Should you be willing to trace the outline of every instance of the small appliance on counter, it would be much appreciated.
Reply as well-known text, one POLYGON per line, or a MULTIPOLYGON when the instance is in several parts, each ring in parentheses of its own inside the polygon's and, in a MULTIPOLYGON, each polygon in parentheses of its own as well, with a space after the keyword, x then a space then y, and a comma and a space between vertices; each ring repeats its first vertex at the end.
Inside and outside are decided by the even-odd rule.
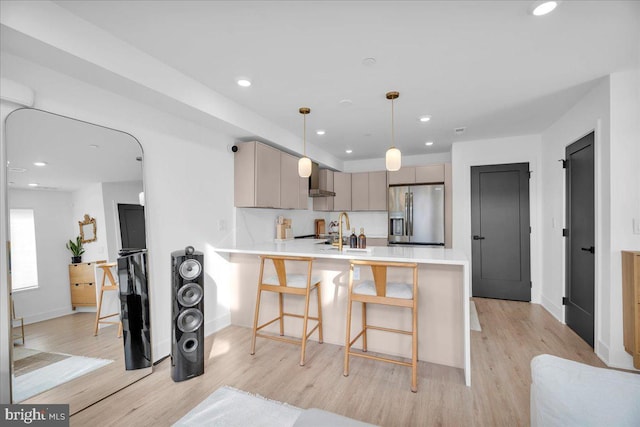
POLYGON ((290 240, 294 238, 291 226, 292 224, 292 220, 279 215, 276 222, 276 241, 290 240))
POLYGON ((316 238, 320 238, 326 234, 326 229, 325 220, 323 219, 316 219, 315 222, 315 234, 316 238))

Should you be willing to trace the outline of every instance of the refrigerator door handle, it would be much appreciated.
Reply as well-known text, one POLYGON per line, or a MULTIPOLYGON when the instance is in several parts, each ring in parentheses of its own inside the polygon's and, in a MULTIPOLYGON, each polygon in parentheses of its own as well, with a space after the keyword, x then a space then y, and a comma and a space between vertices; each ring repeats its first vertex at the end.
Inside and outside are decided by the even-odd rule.
POLYGON ((409 198, 410 202, 409 207, 409 220, 410 226, 409 235, 412 236, 413 236, 413 193, 409 193, 409 198))
POLYGON ((408 193, 405 193, 405 211, 404 215, 405 217, 403 234, 406 236, 410 235, 409 234, 410 226, 409 207, 410 201, 410 193, 406 192, 408 193))

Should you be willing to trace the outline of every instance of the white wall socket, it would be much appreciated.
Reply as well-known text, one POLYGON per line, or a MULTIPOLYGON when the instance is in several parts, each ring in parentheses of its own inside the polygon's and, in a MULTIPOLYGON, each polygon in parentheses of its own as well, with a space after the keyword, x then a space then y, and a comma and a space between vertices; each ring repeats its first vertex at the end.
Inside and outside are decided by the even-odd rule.
POLYGON ((360 267, 354 267, 353 270, 353 279, 356 280, 360 280, 360 267))

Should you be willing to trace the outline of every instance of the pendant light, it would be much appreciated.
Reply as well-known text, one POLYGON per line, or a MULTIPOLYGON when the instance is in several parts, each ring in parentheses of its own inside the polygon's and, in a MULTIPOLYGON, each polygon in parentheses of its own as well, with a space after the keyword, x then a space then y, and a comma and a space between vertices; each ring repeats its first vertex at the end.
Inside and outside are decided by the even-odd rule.
POLYGON ((394 142, 394 103, 393 101, 399 97, 399 92, 395 91, 386 93, 386 98, 391 100, 391 147, 387 150, 385 158, 386 168, 389 171, 398 171, 401 167, 401 154, 400 150, 395 147, 394 142))
POLYGON ((310 113, 310 108, 304 107, 300 107, 299 111, 303 116, 303 157, 299 159, 298 166, 298 172, 300 177, 304 178, 308 178, 311 174, 312 168, 312 164, 310 159, 306 155, 306 115, 310 113))

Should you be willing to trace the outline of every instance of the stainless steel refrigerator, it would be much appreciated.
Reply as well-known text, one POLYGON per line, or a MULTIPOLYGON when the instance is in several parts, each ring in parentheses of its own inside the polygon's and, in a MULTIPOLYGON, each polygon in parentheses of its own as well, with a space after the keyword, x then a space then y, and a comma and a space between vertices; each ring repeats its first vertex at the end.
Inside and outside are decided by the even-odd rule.
POLYGON ((389 187, 388 207, 389 229, 388 236, 389 244, 402 244, 423 245, 444 246, 444 184, 429 184, 427 185, 414 185, 389 187))

